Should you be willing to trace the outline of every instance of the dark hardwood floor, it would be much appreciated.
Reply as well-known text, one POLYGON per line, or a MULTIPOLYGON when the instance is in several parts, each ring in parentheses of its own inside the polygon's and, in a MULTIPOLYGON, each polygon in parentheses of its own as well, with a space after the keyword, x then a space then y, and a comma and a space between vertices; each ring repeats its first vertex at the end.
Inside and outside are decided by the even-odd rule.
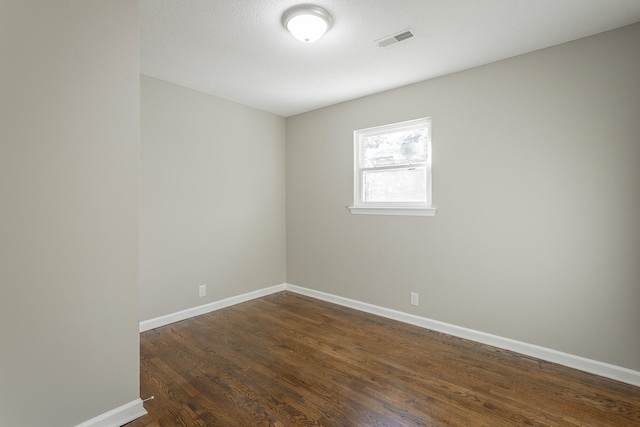
POLYGON ((288 292, 281 292, 195 318, 141 333, 141 398, 156 396, 144 404, 149 414, 131 423, 128 427, 159 426, 492 426, 640 426, 640 388, 635 387, 529 357, 375 316, 288 292))

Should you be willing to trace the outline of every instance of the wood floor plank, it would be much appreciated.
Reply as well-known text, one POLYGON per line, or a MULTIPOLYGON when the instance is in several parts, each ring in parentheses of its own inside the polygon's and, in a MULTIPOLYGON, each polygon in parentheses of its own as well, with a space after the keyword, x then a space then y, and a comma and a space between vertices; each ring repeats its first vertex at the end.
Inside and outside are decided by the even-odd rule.
POLYGON ((146 332, 141 334, 141 396, 155 398, 144 404, 149 414, 131 423, 128 427, 185 426, 464 426, 640 426, 640 389, 635 387, 515 353, 383 318, 288 292, 275 294, 146 332))

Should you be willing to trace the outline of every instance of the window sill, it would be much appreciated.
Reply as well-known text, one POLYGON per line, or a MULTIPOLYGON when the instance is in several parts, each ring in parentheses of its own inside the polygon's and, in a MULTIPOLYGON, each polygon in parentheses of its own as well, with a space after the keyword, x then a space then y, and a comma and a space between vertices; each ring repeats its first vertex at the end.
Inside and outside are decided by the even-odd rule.
POLYGON ((436 207, 349 207, 351 214, 376 215, 389 215, 412 216, 435 216, 437 210, 436 207))

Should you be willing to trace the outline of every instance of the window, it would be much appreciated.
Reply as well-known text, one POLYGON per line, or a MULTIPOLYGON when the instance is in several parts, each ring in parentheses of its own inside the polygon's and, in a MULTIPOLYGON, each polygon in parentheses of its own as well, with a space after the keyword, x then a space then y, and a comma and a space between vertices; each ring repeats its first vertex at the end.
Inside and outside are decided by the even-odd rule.
POLYGON ((354 131, 354 206, 349 208, 352 214, 410 215, 433 216, 436 210, 432 205, 431 194, 431 122, 429 118, 415 120, 354 131))

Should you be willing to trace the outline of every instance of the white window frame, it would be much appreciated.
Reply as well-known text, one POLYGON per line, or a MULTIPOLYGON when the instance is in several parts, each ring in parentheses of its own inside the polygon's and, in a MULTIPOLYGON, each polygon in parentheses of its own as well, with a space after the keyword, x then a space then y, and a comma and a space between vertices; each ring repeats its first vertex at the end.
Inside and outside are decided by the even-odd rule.
POLYGON ((422 118, 418 119, 363 129, 354 131, 354 205, 348 208, 352 214, 397 215, 420 216, 434 216, 437 210, 432 204, 432 190, 431 179, 432 160, 431 137, 431 118, 422 118), (362 146, 365 137, 373 136, 382 134, 427 127, 427 146, 428 154, 426 163, 377 167, 363 167, 362 146), (370 202, 364 201, 363 179, 364 172, 375 170, 411 169, 416 167, 425 168, 426 172, 426 202, 370 202))

